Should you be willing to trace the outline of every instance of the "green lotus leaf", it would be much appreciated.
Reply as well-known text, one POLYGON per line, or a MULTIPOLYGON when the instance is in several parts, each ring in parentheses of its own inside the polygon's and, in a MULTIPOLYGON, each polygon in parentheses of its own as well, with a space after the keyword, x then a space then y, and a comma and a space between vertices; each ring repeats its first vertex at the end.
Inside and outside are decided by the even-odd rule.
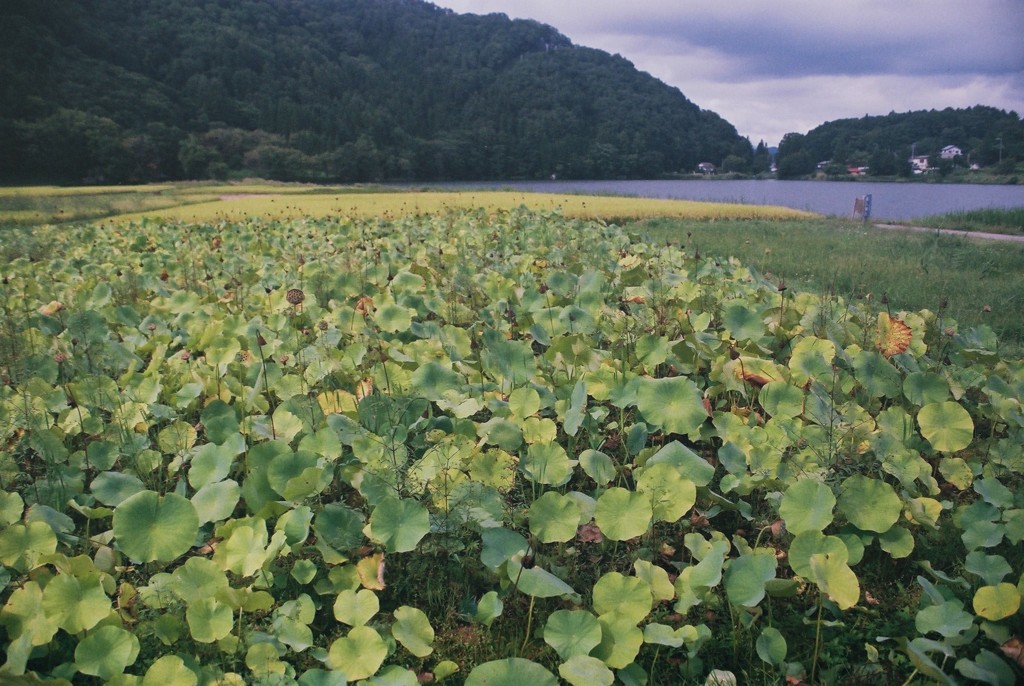
POLYGON ((545 598, 576 595, 574 589, 564 581, 550 572, 538 566, 527 568, 521 564, 521 556, 517 556, 506 563, 507 576, 520 592, 533 597, 545 598))
POLYGON ((658 464, 665 463, 676 466, 685 478, 691 481, 698 487, 703 487, 708 485, 714 477, 715 468, 704 459, 678 441, 673 441, 666 444, 644 463, 645 468, 658 464))
POLYGON ((233 615, 232 610, 212 597, 207 597, 196 600, 189 604, 186 613, 186 619, 193 639, 200 643, 211 643, 222 639, 229 635, 233 627, 233 615))
POLYGON ((520 341, 507 340, 502 333, 494 329, 486 328, 483 332, 482 340, 484 347, 481 357, 487 374, 507 387, 513 388, 527 385, 532 379, 537 369, 537 361, 529 345, 520 341))
POLYGON ((412 323, 412 318, 415 314, 415 310, 392 303, 382 305, 375 313, 374 316, 375 321, 382 331, 393 333, 405 332, 408 331, 412 323))
POLYGON ((956 636, 968 631, 972 627, 974 618, 971 614, 963 610, 963 604, 957 600, 950 600, 921 609, 915 617, 915 625, 918 632, 923 635, 935 632, 946 638, 956 636))
POLYGON ((677 467, 666 462, 659 462, 645 467, 636 484, 637 491, 648 496, 652 503, 653 518, 657 521, 676 522, 693 507, 696 501, 696 485, 688 479, 684 478, 677 467))
POLYGON ((974 424, 969 413, 959 403, 951 401, 936 403, 931 403, 922 407, 918 415, 918 422, 922 436, 927 440, 935 450, 943 452, 956 452, 969 446, 973 438, 974 424))
POLYGON ((1017 613, 1021 605, 1021 595, 1013 584, 1003 582, 998 584, 981 587, 976 592, 973 599, 973 608, 976 614, 993 621, 1004 619, 1017 613))
POLYGON ((598 617, 602 630, 602 641, 592 652, 593 656, 601 660, 609 667, 622 670, 634 662, 643 644, 644 636, 643 631, 628 619, 616 613, 612 613, 598 617))
POLYGON ((360 545, 364 540, 363 529, 365 522, 363 515, 357 511, 338 503, 328 503, 317 513, 313 522, 313 529, 319 539, 330 547, 338 551, 346 551, 360 545))
POLYGON ((665 433, 688 434, 697 430, 708 417, 699 388, 685 376, 659 379, 640 379, 637 386, 636 406, 647 422, 662 429, 665 433))
POLYGON ((807 578, 813 582, 837 604, 842 610, 849 609, 858 603, 860 590, 858 578, 851 568, 845 562, 845 550, 843 554, 821 553, 812 554, 808 561, 809 573, 807 578))
POLYGON ((915 543, 913 535, 908 529, 900 526, 894 526, 878 536, 880 547, 887 552, 895 559, 900 559, 908 557, 913 550, 915 543))
POLYGON ((225 537, 217 547, 212 560, 226 571, 230 571, 242 577, 250 577, 263 567, 267 557, 268 534, 265 520, 250 518, 241 520, 231 520, 219 533, 225 537))
POLYGON ((723 309, 722 320, 731 337, 739 341, 758 339, 765 334, 765 325, 760 315, 742 303, 734 303, 723 309))
POLYGON ((558 686, 557 680, 553 674, 545 668, 533 661, 522 658, 508 658, 487 662, 476 666, 468 675, 465 682, 465 686, 521 686, 526 683, 535 686, 558 686))
POLYGON ((273 530, 284 532, 287 546, 295 546, 301 544, 309 537, 310 525, 313 515, 312 509, 307 506, 301 506, 290 510, 279 517, 273 530))
POLYGON ((142 481, 134 475, 129 473, 104 471, 97 475, 93 480, 90 486, 90 491, 97 501, 106 505, 115 507, 128 498, 146 489, 142 481))
POLYGON ((277 616, 272 623, 273 635, 277 641, 287 646, 295 652, 301 652, 313 646, 315 642, 312 631, 308 625, 289 617, 277 616))
POLYGON ((435 637, 435 633, 426 614, 422 610, 407 606, 401 606, 394 611, 395 622, 391 628, 392 634, 396 640, 412 654, 419 658, 424 658, 433 652, 432 645, 435 637))
POLYGON ((913 404, 919 406, 944 402, 949 398, 949 386, 941 375, 930 372, 914 372, 907 375, 903 383, 903 394, 913 404))
MULTIPOLYGON (((234 439, 243 439, 239 432, 239 418, 237 409, 218 398, 214 400, 204 407, 201 416, 205 438, 212 443, 219 445, 230 443, 234 446, 234 439)), ((244 450, 244 440, 242 446, 244 450)))
POLYGON ((0 563, 13 568, 20 572, 27 572, 36 567, 41 556, 50 554, 56 551, 57 538, 51 526, 45 522, 39 521, 34 521, 26 524, 16 523, 0 532, 0 563))
POLYGON ((301 451, 291 452, 277 458, 268 466, 266 475, 268 483, 283 499, 295 502, 300 501, 317 493, 329 484, 323 483, 323 470, 318 465, 319 458, 315 453, 301 451))
POLYGON ((585 473, 600 486, 604 486, 616 477, 617 473, 613 462, 609 456, 602 452, 592 449, 588 449, 579 455, 579 463, 585 473))
POLYGON ((428 510, 419 503, 412 500, 387 497, 378 503, 371 514, 369 522, 363 530, 369 539, 384 546, 388 553, 407 552, 415 549, 420 540, 429 532, 430 525, 428 510))
POLYGON ((1009 509, 1013 507, 1015 502, 1014 493, 1004 485, 996 477, 990 477, 976 480, 973 485, 974 489, 982 498, 985 502, 1002 509, 1009 509))
POLYGON ((372 590, 362 589, 358 591, 347 589, 338 594, 333 607, 334 617, 339 621, 352 626, 358 626, 365 625, 379 610, 379 601, 377 595, 372 590))
POLYGON ((756 607, 765 596, 765 586, 768 581, 775 578, 776 560, 773 554, 748 554, 732 560, 724 573, 724 585, 727 597, 733 605, 748 607, 756 607))
POLYGON ((791 383, 801 386, 814 379, 824 379, 832 376, 832 362, 836 354, 836 347, 832 341, 808 336, 797 341, 793 348, 789 364, 791 372, 791 383))
POLYGON ((171 493, 162 496, 152 491, 142 491, 121 502, 115 509, 113 517, 113 532, 117 543, 122 552, 135 562, 171 561, 188 551, 194 543, 198 534, 199 518, 194 505, 184 497, 171 493))
POLYGON ((43 646, 50 642, 59 629, 56 618, 47 615, 42 609, 43 591, 35 581, 28 581, 19 588, 15 588, 0 612, 0 624, 4 625, 10 637, 24 642, 27 654, 33 646, 43 646))
POLYGON ((347 635, 334 641, 328 651, 327 662, 330 667, 343 673, 349 682, 367 678, 375 674, 384 662, 388 652, 387 645, 380 635, 373 629, 365 626, 355 626, 347 635))
POLYGON ((530 547, 527 540, 517 532, 500 527, 484 529, 481 536, 483 546, 480 557, 483 564, 494 572, 503 564, 517 556, 525 555, 530 547))
POLYGON ((489 444, 497 446, 503 450, 510 451, 516 451, 523 444, 523 432, 521 427, 513 421, 501 418, 493 418, 477 426, 477 434, 489 444))
POLYGON ((667 625, 656 623, 650 623, 645 626, 643 634, 644 642, 648 644, 663 645, 675 648, 682 647, 685 643, 695 641, 698 635, 695 627, 688 625, 675 629, 667 625))
POLYGON ((756 644, 756 651, 760 659, 768 664, 777 666, 782 664, 785 659, 788 647, 785 639, 779 630, 773 627, 764 627, 757 639, 756 644))
POLYGON ((765 385, 758 394, 758 399, 764 409, 771 417, 788 418, 794 418, 802 414, 804 395, 801 389, 791 384, 780 381, 772 381, 765 385))
POLYGON ((559 665, 559 675, 567 682, 573 686, 611 686, 615 679, 614 673, 599 659, 585 655, 575 655, 559 665))
POLYGON ((226 480, 205 485, 194 494, 191 501, 196 510, 201 525, 211 522, 217 522, 229 518, 234 511, 240 498, 241 488, 234 480, 226 480))
POLYGON ((878 352, 865 350, 858 353, 854 358, 855 375, 857 380, 864 388, 872 398, 884 397, 895 398, 901 394, 901 380, 898 370, 884 357, 878 352))
POLYGON ((648 585, 656 602, 672 600, 675 595, 674 588, 667 571, 663 568, 645 560, 635 560, 633 566, 636 577, 645 581, 648 585))
POLYGON ((75 649, 75 667, 80 673, 95 676, 105 681, 109 681, 117 675, 122 674, 125 668, 133 664, 139 655, 140 643, 135 635, 119 626, 109 625, 96 629, 79 642, 75 649))
POLYGON ((206 598, 213 597, 220 591, 228 588, 229 583, 224 571, 212 560, 201 557, 192 557, 172 572, 172 591, 188 604, 206 598))
POLYGON ((452 369, 436 361, 431 360, 418 368, 412 375, 411 380, 413 390, 419 395, 433 402, 437 402, 446 398, 446 394, 459 391, 466 383, 465 377, 452 369))
POLYGON ((652 523, 653 511, 650 497, 643 494, 617 487, 613 487, 602 493, 597 502, 594 518, 605 537, 611 540, 622 541, 638 537, 646 533, 652 523))
POLYGON ((819 481, 804 478, 797 481, 786 489, 779 509, 779 513, 791 533, 798 534, 808 531, 821 531, 833 522, 833 509, 837 503, 831 488, 819 481))
POLYGON ((530 531, 543 543, 563 542, 571 540, 576 534, 581 515, 580 508, 570 496, 560 494, 554 491, 548 491, 532 503, 528 512, 530 531))
POLYGON ((582 610, 557 610, 548 617, 543 633, 544 641, 555 650, 558 655, 563 661, 575 656, 587 655, 601 642, 602 634, 600 624, 595 616, 589 612, 582 610))
POLYGON ((516 418, 523 419, 534 415, 541 409, 541 399, 537 390, 528 386, 514 389, 509 395, 508 402, 509 409, 516 418))
POLYGON ((275 440, 256 444, 248 452, 245 459, 245 476, 242 485, 242 494, 249 512, 258 513, 268 504, 281 498, 270 486, 267 480, 267 472, 270 465, 277 458, 288 454, 292 451, 284 441, 275 440))
POLYGON ((1006 576, 1012 572, 1012 568, 1002 555, 988 555, 980 551, 974 551, 967 555, 964 566, 965 570, 981 578, 985 584, 994 586, 1002 581, 1006 576))
POLYGON ((947 482, 961 490, 966 490, 972 485, 974 477, 973 472, 967 462, 961 458, 957 457, 943 457, 939 463, 939 472, 947 482))
POLYGON ((286 668, 285 664, 280 658, 279 647, 271 643, 256 643, 250 646, 246 652, 245 659, 245 664, 257 678, 270 676, 283 673, 286 668))
POLYGON ((964 677, 978 682, 995 686, 1015 686, 1018 682, 1018 678, 1011 667, 993 652, 981 649, 973 661, 963 657, 956 662, 956 668, 964 677))
POLYGON ((849 562, 849 549, 842 539, 836 536, 827 536, 818 531, 810 530, 797 535, 790 545, 788 559, 793 572, 802 577, 809 578, 811 573, 810 564, 810 557, 815 554, 829 554, 832 558, 840 559, 844 562, 849 562))
POLYGON ((722 570, 725 558, 731 547, 728 541, 718 538, 708 542, 699 534, 687 534, 684 540, 687 546, 691 551, 695 559, 699 560, 698 564, 691 567, 689 582, 695 587, 712 588, 720 583, 722 576, 722 570))
POLYGON ((363 681, 358 682, 362 686, 418 686, 420 682, 418 681, 417 674, 412 669, 395 665, 389 665, 384 667, 374 675, 363 681))
MULTIPOLYGON (((641 452, 646 445, 649 434, 648 428, 646 424, 641 422, 632 425, 626 433, 625 443, 627 451, 630 456, 635 456, 641 452)), ((675 444, 682 445, 674 441, 675 444)))
POLYGON ((564 448, 558 443, 531 444, 520 465, 522 471, 526 477, 535 483, 554 486, 560 486, 568 482, 571 477, 574 463, 569 458, 564 448))
POLYGON ((610 572, 603 575, 594 586, 592 600, 594 609, 600 616, 613 612, 624 619, 628 619, 635 625, 642 621, 651 611, 653 604, 653 595, 647 583, 636 577, 628 577, 616 572, 610 572))
POLYGON ((181 657, 174 655, 164 655, 156 660, 148 669, 142 680, 142 686, 196 686, 198 679, 196 673, 187 667, 181 657))
POLYGON ((227 365, 235 361, 236 356, 241 352, 241 345, 238 340, 232 337, 220 336, 215 338, 206 346, 204 351, 207 363, 214 366, 221 365, 227 365))
POLYGON ((301 419, 288 409, 286 405, 283 404, 274 411, 270 434, 263 437, 268 438, 274 438, 289 443, 302 431, 306 428, 301 419))
POLYGON ((183 421, 174 421, 160 431, 157 435, 157 445, 164 454, 183 454, 193 447, 197 438, 197 433, 193 425, 183 421))
MULTIPOLYGON (((206 485, 220 481, 228 476, 238 454, 235 446, 231 440, 223 445, 208 443, 200 447, 191 460, 188 476, 189 483, 194 489, 199 489, 206 485)), ((244 439, 241 445, 244 451, 244 439)), ((235 434, 241 439, 241 434, 235 434)), ((95 482, 93 487, 95 495, 95 482)))
POLYGON ((902 511, 902 502, 893 488, 886 482, 861 475, 855 475, 846 479, 841 485, 838 508, 852 524, 862 530, 883 533, 889 530, 898 519, 902 511))
POLYGON ((585 381, 579 380, 575 385, 570 397, 569 406, 566 410, 563 425, 563 429, 568 436, 575 436, 583 422, 585 416, 588 399, 587 389, 585 381))
POLYGON ((473 618, 477 622, 485 626, 490 627, 494 620, 502 614, 504 607, 503 603, 496 591, 490 591, 483 595, 478 603, 473 618))
POLYGON ((69 574, 59 574, 48 583, 43 592, 41 606, 47 616, 54 619, 60 627, 72 635, 90 629, 111 613, 111 602, 105 593, 98 576, 82 578, 69 574))

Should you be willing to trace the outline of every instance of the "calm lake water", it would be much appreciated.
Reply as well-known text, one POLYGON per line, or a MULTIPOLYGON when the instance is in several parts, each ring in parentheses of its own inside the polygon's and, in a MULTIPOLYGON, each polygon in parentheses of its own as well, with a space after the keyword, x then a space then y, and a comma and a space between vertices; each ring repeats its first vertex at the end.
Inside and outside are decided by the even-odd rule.
POLYGON ((837 216, 851 216, 857 196, 872 195, 872 219, 905 221, 924 216, 974 209, 1024 207, 1024 185, 931 184, 916 183, 842 182, 757 180, 656 180, 652 181, 563 181, 458 183, 443 184, 444 188, 516 189, 542 192, 607 194, 783 206, 837 216))

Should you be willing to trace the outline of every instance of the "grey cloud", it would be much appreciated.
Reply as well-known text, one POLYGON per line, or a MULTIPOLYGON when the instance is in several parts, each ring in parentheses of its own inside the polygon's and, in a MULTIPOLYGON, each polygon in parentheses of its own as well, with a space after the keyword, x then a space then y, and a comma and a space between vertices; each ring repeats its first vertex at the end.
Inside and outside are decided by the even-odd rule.
POLYGON ((462 12, 501 12, 513 17, 531 18, 554 26, 578 44, 621 54, 641 69, 674 86, 701 107, 718 112, 754 141, 763 138, 772 145, 787 131, 804 132, 825 121, 871 114, 982 104, 1024 112, 1024 3, 1017 0, 636 0, 439 0, 438 4, 462 12))

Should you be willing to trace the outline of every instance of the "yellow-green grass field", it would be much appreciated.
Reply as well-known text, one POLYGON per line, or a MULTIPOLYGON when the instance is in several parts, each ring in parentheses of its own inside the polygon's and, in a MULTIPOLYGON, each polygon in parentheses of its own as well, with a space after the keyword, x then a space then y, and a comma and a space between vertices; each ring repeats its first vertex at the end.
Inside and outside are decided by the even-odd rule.
POLYGON ((696 219, 794 219, 815 216, 806 212, 780 207, 611 196, 595 196, 507 191, 433 191, 351 186, 330 187, 295 184, 247 182, 239 184, 168 184, 149 186, 68 188, 36 187, 0 189, 0 223, 24 225, 118 218, 126 220, 155 219, 192 222, 233 221, 254 217, 284 219, 338 215, 354 217, 394 217, 412 214, 429 214, 461 209, 482 209, 489 213, 524 206, 537 211, 559 211, 569 217, 611 220, 627 218, 668 217, 696 219))

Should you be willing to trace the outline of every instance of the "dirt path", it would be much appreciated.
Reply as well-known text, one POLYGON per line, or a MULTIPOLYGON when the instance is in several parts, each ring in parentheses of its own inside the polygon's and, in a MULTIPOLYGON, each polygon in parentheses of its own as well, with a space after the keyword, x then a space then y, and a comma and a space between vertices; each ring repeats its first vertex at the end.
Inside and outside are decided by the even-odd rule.
POLYGON ((875 223, 874 226, 881 229, 920 232, 928 232, 961 237, 971 239, 1000 241, 1024 243, 1024 236, 948 229, 940 229, 907 225, 875 223))

